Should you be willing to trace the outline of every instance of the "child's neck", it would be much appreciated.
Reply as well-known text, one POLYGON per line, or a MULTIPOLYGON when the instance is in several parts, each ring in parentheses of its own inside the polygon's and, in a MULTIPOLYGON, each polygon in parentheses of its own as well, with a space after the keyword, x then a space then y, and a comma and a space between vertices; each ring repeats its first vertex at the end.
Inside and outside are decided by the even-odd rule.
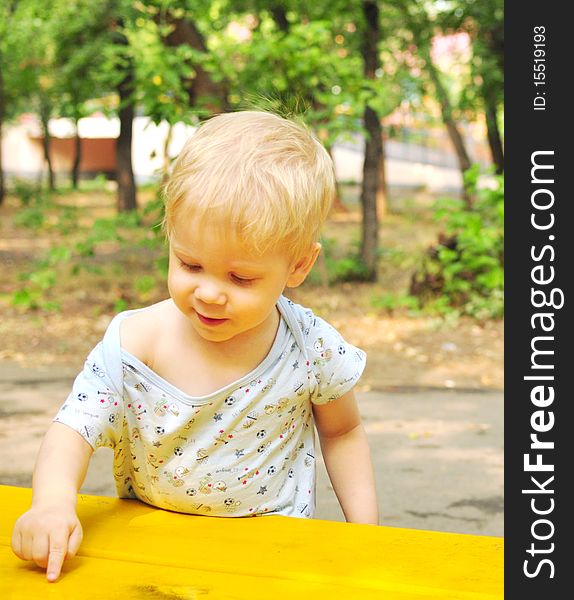
POLYGON ((149 366, 161 376, 190 396, 203 396, 208 395, 240 379, 255 369, 268 356, 276 337, 280 320, 280 312, 275 308, 267 320, 254 330, 222 342, 207 341, 199 335, 181 313, 176 317, 177 321, 161 345, 163 350, 155 355, 149 366))
POLYGON ((191 327, 187 328, 186 342, 202 349, 207 355, 219 360, 226 361, 230 360, 237 364, 256 361, 255 366, 261 362, 268 354, 272 347, 277 334, 280 321, 280 313, 276 307, 266 320, 253 330, 238 335, 226 341, 210 341, 202 337, 191 327))

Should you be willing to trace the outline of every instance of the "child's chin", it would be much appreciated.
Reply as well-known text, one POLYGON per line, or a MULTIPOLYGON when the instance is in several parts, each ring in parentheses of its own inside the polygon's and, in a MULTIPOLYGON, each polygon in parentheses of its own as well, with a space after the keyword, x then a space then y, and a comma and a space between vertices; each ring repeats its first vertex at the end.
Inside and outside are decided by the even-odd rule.
POLYGON ((199 336, 208 341, 213 341, 222 342, 230 340, 235 335, 227 330, 219 329, 215 327, 211 328, 201 324, 195 328, 199 336))

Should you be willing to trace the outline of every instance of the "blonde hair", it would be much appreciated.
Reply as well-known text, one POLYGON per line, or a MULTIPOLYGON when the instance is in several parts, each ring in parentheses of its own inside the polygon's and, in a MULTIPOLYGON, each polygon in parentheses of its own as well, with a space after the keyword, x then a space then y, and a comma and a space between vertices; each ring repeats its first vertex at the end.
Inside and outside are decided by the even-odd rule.
POLYGON ((291 258, 298 258, 308 251, 319 238, 320 230, 330 209, 335 189, 334 170, 332 160, 320 142, 303 126, 268 112, 244 111, 218 115, 203 123, 187 141, 174 165, 172 173, 164 189, 165 215, 163 226, 168 238, 186 216, 200 225, 207 220, 215 219, 225 226, 233 227, 240 240, 253 251, 263 253, 273 247, 287 250, 291 258))

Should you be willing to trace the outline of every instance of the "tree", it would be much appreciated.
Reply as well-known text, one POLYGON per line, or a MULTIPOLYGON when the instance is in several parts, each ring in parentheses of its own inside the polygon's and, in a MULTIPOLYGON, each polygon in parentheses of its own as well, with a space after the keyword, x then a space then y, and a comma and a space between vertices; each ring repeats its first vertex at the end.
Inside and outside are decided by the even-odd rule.
POLYGON ((21 33, 16 23, 15 14, 17 6, 16 1, 0 0, 0 206, 4 202, 6 190, 5 180, 2 162, 2 151, 3 127, 12 107, 12 101, 18 95, 17 83, 19 72, 18 65, 19 51, 22 47, 18 42, 18 34, 21 33))
POLYGON ((397 4, 404 18, 404 25, 413 38, 414 43, 407 41, 406 45, 409 51, 419 56, 420 60, 420 68, 427 74, 427 78, 421 80, 421 84, 424 90, 434 91, 434 96, 439 104, 443 121, 454 148, 457 158, 463 184, 463 197, 467 206, 471 206, 473 201, 473 194, 471 188, 467 185, 464 174, 471 166, 471 160, 457 122, 453 105, 447 89, 443 83, 441 73, 433 61, 431 50, 432 41, 438 30, 435 21, 437 16, 428 14, 429 8, 425 0, 415 0, 405 5, 399 0, 397 4))
POLYGON ((48 188, 53 191, 55 187, 55 177, 51 153, 51 134, 49 128, 49 122, 55 112, 58 94, 55 84, 56 78, 54 66, 55 42, 55 31, 53 27, 55 21, 51 20, 49 7, 39 3, 28 0, 21 5, 22 11, 23 25, 29 29, 29 40, 23 67, 28 76, 28 89, 24 96, 31 107, 39 118, 42 134, 42 146, 48 174, 48 188))
MULTIPOLYGON (((465 172, 471 167, 471 161, 464 140, 454 116, 453 106, 447 90, 442 81, 439 69, 434 65, 428 44, 421 45, 421 53, 425 61, 427 71, 435 91, 435 95, 441 109, 442 118, 456 153, 461 173, 463 177, 465 172)), ((467 204, 471 205, 471 195, 465 187, 464 193, 467 204)))
MULTIPOLYGON (((102 30, 101 10, 106 6, 99 4, 95 7, 86 0, 56 0, 48 6, 35 0, 22 0, 11 2, 4 1, 2 7, 7 12, 2 22, 7 29, 2 37, 3 62, 4 88, 3 98, 4 115, 15 117, 18 113, 34 111, 38 116, 42 128, 44 157, 48 168, 48 179, 51 190, 56 186, 52 163, 49 123, 51 116, 72 116, 76 120, 83 115, 82 104, 99 92, 93 75, 101 65, 99 46, 90 45, 94 29, 102 30)), ((75 160, 79 164, 79 155, 75 160)))
POLYGON ((305 3, 293 0, 289 2, 232 2, 237 12, 234 17, 236 38, 223 34, 215 51, 221 55, 221 61, 231 82, 230 99, 243 107, 242 99, 259 104, 259 96, 266 98, 265 106, 297 114, 314 129, 328 150, 341 138, 352 133, 362 133, 366 139, 366 154, 361 191, 363 218, 361 278, 374 279, 376 275, 379 208, 385 206, 384 155, 381 122, 401 101, 404 69, 387 72, 379 57, 385 42, 382 33, 385 20, 374 1, 364 0, 305 3))
POLYGON ((361 259, 362 267, 361 278, 373 281, 377 278, 379 218, 387 211, 384 144, 382 120, 398 107, 404 97, 411 75, 393 59, 393 52, 389 52, 396 27, 397 9, 389 2, 382 13, 379 9, 379 3, 375 0, 336 1, 327 3, 313 4, 313 10, 332 19, 339 32, 335 39, 344 38, 344 53, 342 57, 345 62, 353 64, 354 74, 342 81, 351 99, 350 104, 355 114, 362 115, 362 132, 365 138, 365 156, 363 166, 361 193, 362 217, 361 259), (391 56, 392 65, 381 62, 381 56, 386 50, 391 56), (354 61, 359 60, 359 67, 354 67, 354 61))
MULTIPOLYGON (((384 168, 383 157, 383 142, 380 118, 368 101, 364 110, 364 124, 366 131, 361 202, 363 208, 361 257, 367 271, 367 278, 373 282, 377 277, 378 235, 377 194, 381 180, 380 169, 384 168)), ((380 25, 379 21, 380 17, 378 5, 375 0, 363 0, 362 3, 365 25, 364 41, 361 50, 364 66, 364 74, 367 79, 373 81, 380 66, 379 51, 378 47, 381 39, 380 25)))
POLYGON ((360 130, 353 91, 362 80, 360 56, 352 56, 343 61, 338 53, 348 52, 335 41, 339 32, 331 21, 317 18, 313 20, 291 16, 290 21, 277 3, 260 9, 257 14, 238 15, 234 20, 234 29, 222 31, 213 50, 224 70, 224 75, 229 84, 229 99, 233 106, 241 108, 263 108, 304 121, 316 134, 329 152, 340 137, 360 130))
POLYGON ((57 108, 59 116, 70 118, 74 125, 75 137, 73 162, 70 174, 73 187, 78 188, 79 172, 82 156, 82 146, 78 126, 79 120, 89 114, 89 101, 103 95, 108 91, 103 85, 103 77, 105 46, 110 43, 109 3, 94 3, 89 0, 59 0, 52 3, 50 17, 56 28, 54 61, 55 83, 58 100, 57 108))
MULTIPOLYGON (((473 86, 477 91, 476 95, 481 98, 487 126, 487 139, 497 174, 502 174, 504 170, 504 152, 501 132, 499 126, 499 107, 503 104, 504 94, 503 86, 504 74, 504 13, 502 0, 485 0, 478 2, 467 0, 460 0, 454 3, 451 12, 447 14, 448 24, 469 34, 472 44, 473 57, 471 63, 471 69, 473 86)), ((468 93, 462 100, 472 107, 472 98, 468 99, 468 93)))
POLYGON ((180 75, 182 84, 188 94, 188 106, 198 108, 205 105, 212 110, 221 109, 225 110, 229 108, 227 100, 227 91, 225 83, 222 78, 215 78, 202 64, 202 58, 208 54, 208 49, 203 35, 194 21, 189 11, 182 13, 178 11, 167 11, 162 14, 158 14, 156 18, 160 24, 164 25, 162 37, 162 41, 166 48, 173 48, 178 49, 187 48, 188 52, 187 57, 183 57, 183 64, 189 66, 188 75, 180 75))
MULTIPOLYGON (((0 206, 3 203, 5 195, 5 189, 4 172, 2 166, 2 144, 3 136, 2 134, 4 121, 6 112, 5 101, 4 67, 3 62, 3 57, 4 49, 0 46, 0 206)), ((0 37, 2 37, 1 32, 0 33, 0 37)))
POLYGON ((132 140, 133 122, 135 114, 133 97, 135 82, 135 73, 134 60, 129 48, 128 38, 123 32, 123 17, 119 16, 113 37, 114 42, 118 49, 117 53, 116 88, 119 99, 119 103, 117 111, 120 123, 120 131, 116 143, 116 155, 117 207, 118 212, 124 212, 137 209, 137 205, 135 181, 132 165, 132 140))
MULTIPOLYGON (((53 45, 47 31, 43 26, 47 8, 33 0, 2 0, 0 7, 2 14, 0 21, 0 140, 1 138, 1 126, 7 118, 14 118, 24 107, 32 106, 40 118, 43 131, 46 130, 46 115, 50 114, 53 97, 49 66, 53 49, 53 45)), ((44 132, 44 153, 48 167, 50 186, 54 184, 50 155, 49 133, 44 132)), ((1 196, 3 198, 5 186, 2 175, 1 196)))
POLYGON ((118 210, 129 210, 135 207, 135 189, 131 167, 131 125, 136 105, 156 123, 166 120, 170 125, 180 122, 195 123, 198 116, 206 116, 218 107, 226 106, 225 86, 221 84, 209 69, 208 50, 202 33, 192 18, 198 8, 207 8, 204 0, 148 0, 132 5, 126 3, 117 21, 118 25, 114 31, 115 51, 111 53, 115 83, 120 99, 118 110, 121 126, 117 148, 118 170, 118 210))

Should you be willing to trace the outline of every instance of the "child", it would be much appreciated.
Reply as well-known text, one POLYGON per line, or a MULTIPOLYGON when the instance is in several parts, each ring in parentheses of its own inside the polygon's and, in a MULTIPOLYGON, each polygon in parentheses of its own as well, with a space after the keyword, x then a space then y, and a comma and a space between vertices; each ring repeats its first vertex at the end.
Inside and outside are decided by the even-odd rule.
POLYGON ((287 300, 281 293, 304 282, 320 251, 319 232, 329 210, 334 192, 333 164, 323 147, 301 126, 270 113, 248 111, 216 116, 203 124, 184 146, 165 190, 166 208, 164 227, 169 243, 168 299, 148 307, 119 313, 111 322, 102 341, 91 352, 69 395, 42 442, 34 474, 32 507, 16 522, 12 542, 15 554, 46 569, 49 582, 58 579, 64 558, 76 554, 83 535, 74 507, 92 452, 100 446, 114 447, 114 475, 119 497, 139 499, 156 507, 185 513, 221 516, 283 515, 311 518, 314 509, 315 473, 314 424, 318 432, 327 469, 347 521, 377 524, 378 512, 370 455, 352 389, 364 369, 365 353, 345 342, 337 331, 309 310, 287 300))

